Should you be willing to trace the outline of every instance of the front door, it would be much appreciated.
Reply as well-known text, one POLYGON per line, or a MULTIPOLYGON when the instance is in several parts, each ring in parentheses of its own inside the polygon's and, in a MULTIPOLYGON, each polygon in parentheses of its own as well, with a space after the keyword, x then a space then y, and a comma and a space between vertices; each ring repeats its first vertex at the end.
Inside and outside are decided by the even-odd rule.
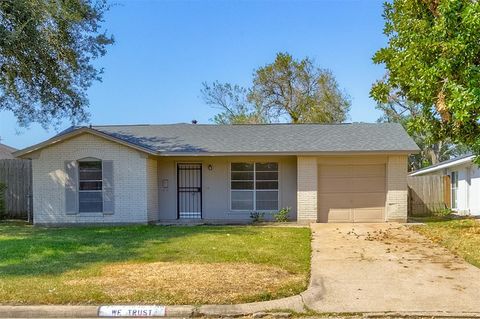
POLYGON ((202 164, 198 163, 179 163, 177 166, 177 201, 178 219, 198 219, 202 218, 202 164))

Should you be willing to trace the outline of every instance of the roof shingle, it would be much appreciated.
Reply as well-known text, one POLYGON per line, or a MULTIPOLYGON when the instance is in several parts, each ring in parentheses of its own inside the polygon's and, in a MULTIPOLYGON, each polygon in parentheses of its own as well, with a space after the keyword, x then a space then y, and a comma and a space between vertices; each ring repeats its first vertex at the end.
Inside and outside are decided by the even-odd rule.
POLYGON ((257 125, 216 125, 194 124, 140 125, 126 125, 94 126, 90 128, 111 136, 161 154, 202 153, 290 153, 313 152, 385 152, 392 151, 415 152, 419 150, 417 146, 400 124, 388 123, 356 123, 352 124, 334 124, 330 125, 314 124, 279 124, 257 125))

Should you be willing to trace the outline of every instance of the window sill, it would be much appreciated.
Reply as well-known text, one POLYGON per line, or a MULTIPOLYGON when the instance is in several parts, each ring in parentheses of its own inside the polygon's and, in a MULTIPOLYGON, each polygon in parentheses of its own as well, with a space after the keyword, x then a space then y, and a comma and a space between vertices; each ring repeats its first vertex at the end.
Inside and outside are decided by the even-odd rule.
POLYGON ((103 217, 105 214, 102 212, 80 212, 79 211, 78 216, 83 217, 103 217))
POLYGON ((226 212, 230 214, 243 214, 255 212, 269 214, 273 214, 278 212, 278 210, 243 210, 230 210, 226 212))

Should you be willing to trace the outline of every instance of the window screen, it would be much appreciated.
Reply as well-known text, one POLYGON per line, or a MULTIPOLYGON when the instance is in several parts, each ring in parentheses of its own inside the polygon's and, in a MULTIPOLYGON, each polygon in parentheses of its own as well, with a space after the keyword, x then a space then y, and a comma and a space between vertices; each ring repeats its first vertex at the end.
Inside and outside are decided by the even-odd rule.
POLYGON ((81 161, 79 164, 79 212, 103 212, 102 175, 102 161, 81 161))
POLYGON ((278 210, 278 163, 231 163, 231 210, 254 210, 267 211, 278 210))

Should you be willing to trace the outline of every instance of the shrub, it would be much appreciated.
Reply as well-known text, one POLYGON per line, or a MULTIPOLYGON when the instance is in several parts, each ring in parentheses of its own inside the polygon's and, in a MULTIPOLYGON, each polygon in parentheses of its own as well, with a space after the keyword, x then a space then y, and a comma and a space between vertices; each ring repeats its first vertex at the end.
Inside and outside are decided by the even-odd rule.
POLYGON ((434 211, 432 214, 432 216, 441 217, 445 217, 450 216, 453 212, 453 210, 449 208, 445 208, 438 211, 434 211))
POLYGON ((291 210, 290 206, 285 208, 283 208, 280 210, 275 214, 274 215, 275 220, 278 222, 288 222, 289 218, 289 214, 291 210))
POLYGON ((6 185, 2 183, 0 183, 0 220, 5 218, 6 216, 6 210, 5 195, 6 185))
POLYGON ((250 217, 254 223, 261 222, 265 221, 264 220, 265 213, 261 212, 256 212, 254 211, 250 213, 250 217))

